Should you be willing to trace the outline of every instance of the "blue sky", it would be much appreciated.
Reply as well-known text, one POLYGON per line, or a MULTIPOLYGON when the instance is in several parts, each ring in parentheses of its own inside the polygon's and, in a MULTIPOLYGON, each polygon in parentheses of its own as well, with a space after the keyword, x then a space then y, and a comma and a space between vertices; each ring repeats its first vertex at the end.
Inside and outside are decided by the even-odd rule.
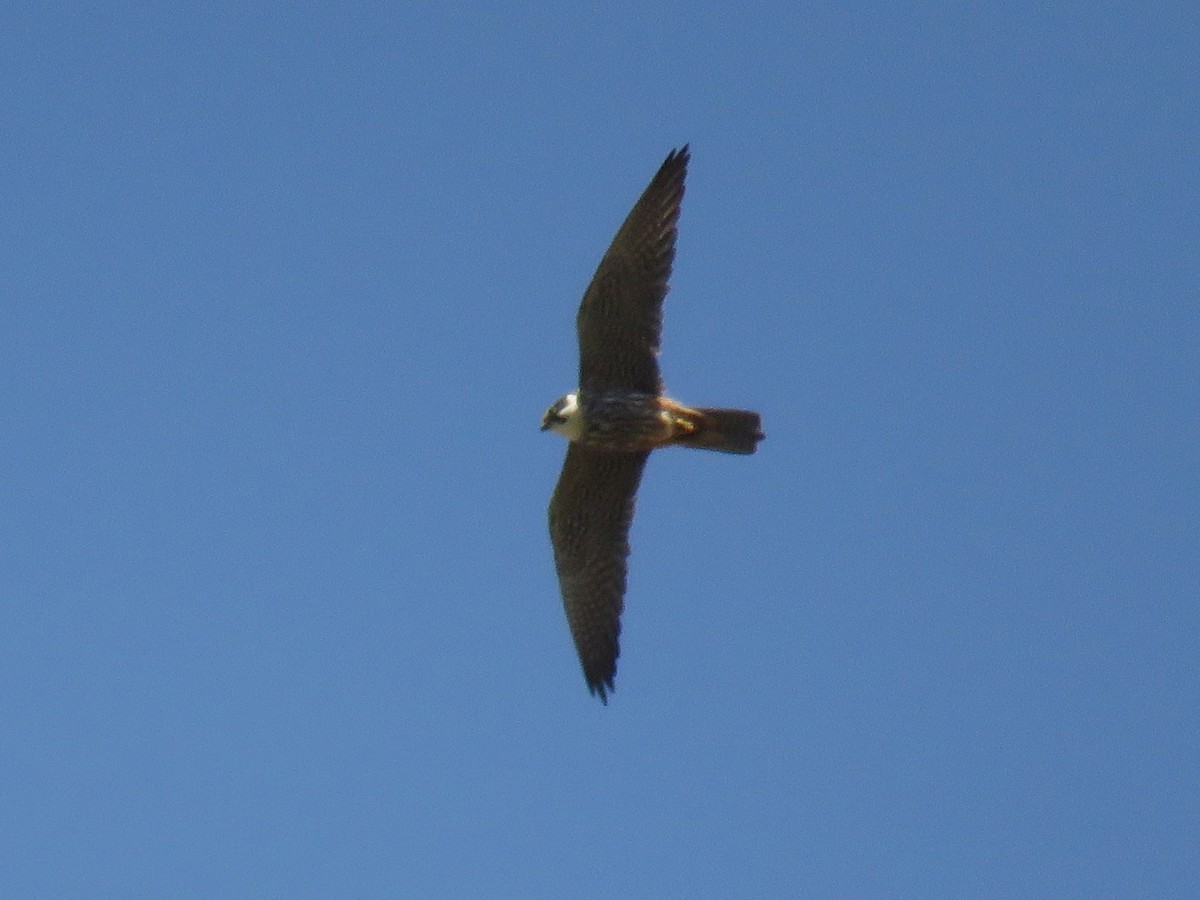
POLYGON ((7 896, 1011 897, 1182 896, 1200 891, 1199 571, 1200 15, 1194 5, 752 3, 620 4, 8 4, 0 15, 0 303, 0 793, 0 892, 7 896), (536 427, 547 404, 575 384, 574 309, 611 235, 668 151, 688 141, 693 151, 661 359, 670 391, 685 402, 758 408, 769 437, 752 459, 670 450, 651 459, 639 498, 617 691, 607 709, 587 694, 560 609, 544 514, 565 446, 536 427))

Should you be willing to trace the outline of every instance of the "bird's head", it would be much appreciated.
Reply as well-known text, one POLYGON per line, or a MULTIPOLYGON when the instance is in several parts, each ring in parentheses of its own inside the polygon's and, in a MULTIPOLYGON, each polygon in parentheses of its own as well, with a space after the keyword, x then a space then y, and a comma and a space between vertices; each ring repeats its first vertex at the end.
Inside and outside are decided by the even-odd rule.
POLYGON ((542 420, 541 431, 552 430, 572 440, 578 439, 582 432, 582 418, 576 394, 572 393, 557 400, 546 412, 542 420))

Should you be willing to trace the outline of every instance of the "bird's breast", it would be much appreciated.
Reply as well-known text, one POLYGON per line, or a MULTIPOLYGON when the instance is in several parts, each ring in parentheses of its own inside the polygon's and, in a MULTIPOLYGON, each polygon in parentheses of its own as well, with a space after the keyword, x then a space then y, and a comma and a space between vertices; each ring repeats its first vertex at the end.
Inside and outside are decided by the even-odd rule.
POLYGON ((632 393, 604 393, 580 398, 584 426, 580 438, 580 442, 597 448, 623 452, 633 452, 653 449, 668 441, 674 435, 671 419, 662 409, 657 394, 632 393))

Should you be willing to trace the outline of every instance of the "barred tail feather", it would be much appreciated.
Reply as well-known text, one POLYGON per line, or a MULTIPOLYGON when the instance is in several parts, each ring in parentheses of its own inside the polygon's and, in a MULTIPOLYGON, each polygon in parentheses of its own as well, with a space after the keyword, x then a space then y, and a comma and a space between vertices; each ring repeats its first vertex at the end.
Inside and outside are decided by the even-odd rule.
POLYGON ((736 409, 708 408, 698 407, 693 410, 700 416, 696 422, 696 430, 689 434, 682 435, 675 441, 681 445, 735 454, 753 454, 759 441, 763 439, 760 415, 756 412, 736 409))

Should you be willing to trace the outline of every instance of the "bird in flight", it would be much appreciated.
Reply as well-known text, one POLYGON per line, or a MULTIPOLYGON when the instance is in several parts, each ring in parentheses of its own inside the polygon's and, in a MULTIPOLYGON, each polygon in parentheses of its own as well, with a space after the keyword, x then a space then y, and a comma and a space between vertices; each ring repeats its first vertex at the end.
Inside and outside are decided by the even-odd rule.
POLYGON ((557 432, 570 440, 565 461, 549 505, 549 528, 565 611, 589 690, 605 703, 614 683, 629 550, 628 536, 638 487, 649 452, 662 446, 677 445, 737 454, 752 454, 763 437, 758 413, 744 410, 685 406, 665 396, 658 365, 663 300, 668 290, 689 152, 686 146, 670 153, 618 231, 583 296, 576 319, 580 357, 578 390, 557 400, 546 412, 540 428, 557 432))

